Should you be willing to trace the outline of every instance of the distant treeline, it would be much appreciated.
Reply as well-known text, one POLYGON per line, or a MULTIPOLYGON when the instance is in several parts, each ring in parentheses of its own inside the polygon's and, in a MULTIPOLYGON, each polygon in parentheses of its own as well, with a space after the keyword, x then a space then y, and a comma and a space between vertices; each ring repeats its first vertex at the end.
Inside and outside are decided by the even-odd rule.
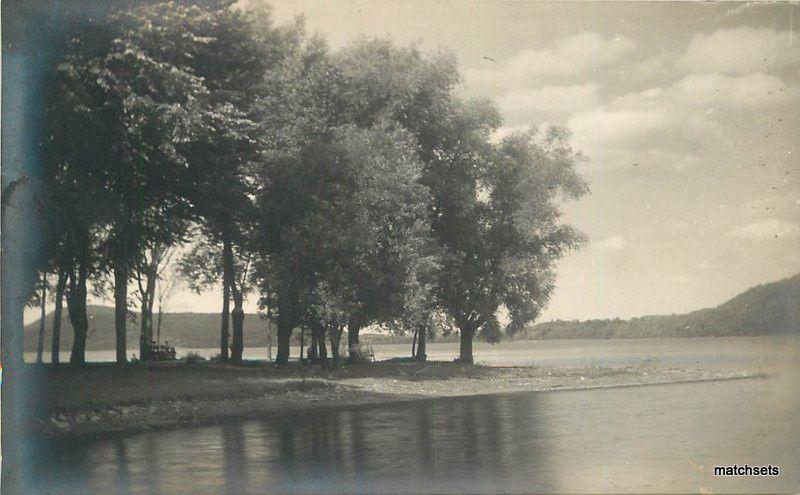
MULTIPOLYGON (((219 343, 219 313, 203 313, 183 312, 165 314, 159 340, 181 348, 216 348, 219 343)), ((90 351, 110 351, 115 349, 114 316, 114 308, 100 305, 88 305, 87 310, 89 325, 86 349, 90 351)), ((246 347, 267 347, 267 322, 256 314, 248 313, 244 321, 244 343, 246 347)), ((360 340, 363 344, 412 344, 413 335, 363 333, 360 340)), ((26 352, 36 351, 39 320, 26 324, 24 346, 26 352)), ((135 322, 130 321, 127 327, 129 348, 136 348, 139 329, 135 322)), ((60 334, 62 349, 68 350, 72 344, 72 334, 69 330, 60 334)), ((46 315, 46 327, 45 341, 50 342, 52 335, 53 312, 46 315)), ((452 334, 447 336, 436 336, 436 342, 458 342, 458 334, 452 334)), ((296 330, 292 335, 292 344, 298 344, 301 336, 300 330, 296 330)), ((67 315, 62 313, 62 327, 69 329, 69 320, 67 315)), ((277 327, 273 322, 273 345, 277 345, 277 327)), ((310 336, 306 332, 305 339, 306 345, 311 341, 310 336)), ((346 329, 343 334, 343 342, 348 338, 346 329)))
POLYGON ((716 308, 704 309, 681 315, 660 315, 635 318, 629 320, 613 319, 578 321, 567 321, 559 320, 542 323, 527 328, 518 338, 539 340, 552 339, 599 339, 622 338, 673 337, 760 335, 800 333, 800 275, 781 281, 754 287, 716 308))
MULTIPOLYGON (((762 335, 800 333, 800 275, 792 278, 752 288, 720 306, 680 315, 660 315, 639 317, 628 320, 612 319, 577 321, 558 320, 538 324, 527 328, 514 337, 519 340, 582 339, 762 335)), ((212 348, 217 346, 219 328, 219 315, 210 313, 168 313, 164 318, 161 341, 167 340, 176 346, 188 348, 212 348)), ((90 323, 87 350, 113 350, 115 345, 113 308, 102 306, 88 306, 90 323)), ((244 341, 246 346, 263 347, 267 344, 266 322, 254 314, 248 314, 244 323, 244 341)), ((390 344, 411 343, 412 335, 366 333, 361 336, 364 344, 390 344)), ((25 349, 30 352, 35 350, 38 321, 25 326, 25 349)), ((458 340, 457 333, 446 336, 438 335, 436 342, 454 342, 458 340)), ((129 341, 134 343, 138 329, 133 324, 129 328, 129 341)), ((62 335, 62 348, 69 348, 71 336, 68 332, 62 335)), ((46 317, 48 333, 46 337, 49 342, 52 313, 46 317)), ((300 331, 293 332, 293 342, 299 342, 300 331)), ((64 315, 63 326, 68 326, 68 318, 64 315)))

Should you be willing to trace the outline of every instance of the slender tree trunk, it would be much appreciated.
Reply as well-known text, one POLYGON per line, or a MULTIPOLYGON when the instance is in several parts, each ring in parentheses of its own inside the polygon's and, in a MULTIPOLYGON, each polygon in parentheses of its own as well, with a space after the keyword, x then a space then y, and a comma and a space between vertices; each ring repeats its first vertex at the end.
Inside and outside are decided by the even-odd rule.
POLYGON ((153 331, 153 306, 155 299, 155 292, 158 275, 158 265, 160 257, 160 248, 157 246, 151 249, 151 259, 145 270, 146 284, 141 303, 140 349, 140 353, 141 359, 148 361, 153 359, 152 353, 153 331))
POLYGON ((419 325, 417 331, 418 336, 417 347, 415 357, 416 360, 422 362, 426 361, 427 357, 426 351, 427 333, 427 329, 425 325, 419 325))
POLYGON ((221 332, 220 349, 222 361, 228 361, 229 357, 229 334, 230 312, 230 305, 232 278, 232 274, 228 265, 228 260, 232 258, 232 243, 226 237, 223 241, 223 303, 221 327, 221 332))
POLYGON ((309 350, 310 355, 313 351, 314 361, 318 363, 324 368, 327 364, 327 350, 325 342, 325 329, 321 322, 317 318, 313 318, 309 326, 312 338, 309 350))
POLYGON ((243 361, 243 324, 245 316, 243 309, 243 296, 240 290, 234 291, 234 308, 232 314, 232 325, 233 329, 232 338, 232 362, 235 364, 241 364, 243 361))
POLYGON ((459 362, 466 364, 473 364, 473 345, 474 328, 470 325, 459 325, 460 333, 460 353, 459 362))
POLYGON ((275 363, 279 366, 287 366, 290 354, 290 340, 293 328, 293 323, 285 311, 279 311, 277 322, 277 340, 277 353, 275 363))
POLYGON ((37 356, 36 360, 37 364, 41 364, 43 360, 46 317, 47 273, 42 273, 41 282, 42 282, 40 323, 37 344, 37 356))
POLYGON ((128 272, 126 260, 122 259, 118 259, 115 264, 114 269, 114 288, 115 310, 116 357, 116 362, 117 366, 124 366, 127 362, 126 322, 127 320, 127 296, 128 272))
POLYGON ((148 303, 148 295, 145 291, 142 295, 141 320, 140 325, 139 352, 140 358, 144 361, 148 361, 151 359, 150 352, 150 342, 147 337, 148 315, 147 309, 148 303))
POLYGON ((156 273, 153 278, 152 288, 149 289, 147 310, 148 316, 147 336, 150 341, 153 341, 154 333, 154 305, 156 297, 155 294, 155 290, 158 277, 156 273))
POLYGON ((418 327, 415 327, 413 336, 411 352, 412 358, 416 358, 416 349, 418 334, 418 327))
POLYGON ((228 283, 233 297, 234 307, 232 314, 232 334, 231 359, 234 364, 241 364, 243 361, 243 324, 245 315, 243 308, 243 292, 241 287, 236 285, 236 268, 234 263, 232 243, 228 238, 224 239, 223 258, 223 270, 227 277, 228 283))
POLYGON ((308 325, 308 332, 310 336, 310 341, 306 353, 306 357, 311 364, 315 364, 319 362, 318 355, 318 332, 314 330, 313 325, 308 325))
POLYGON ((324 326, 320 325, 319 328, 319 333, 317 338, 318 344, 318 355, 320 364, 323 368, 328 366, 328 357, 326 341, 325 337, 326 331, 324 326))
POLYGON ((339 354, 340 348, 341 336, 343 332, 343 325, 336 324, 331 326, 330 331, 331 349, 333 360, 333 366, 334 368, 338 367, 339 361, 339 354))
POLYGON ((156 342, 160 344, 160 339, 161 329, 163 317, 162 305, 160 304, 159 304, 157 317, 156 334, 156 342))
POLYGON ((356 318, 352 318, 348 323, 348 360, 352 362, 356 361, 358 357, 359 341, 359 334, 361 326, 361 322, 356 318))
POLYGON ((304 354, 304 349, 305 327, 301 326, 300 331, 300 347, 299 358, 302 365, 305 361, 304 354))
POLYGON ((86 280, 87 274, 86 261, 85 258, 79 264, 77 271, 70 274, 70 289, 67 297, 68 309, 70 320, 74 333, 74 340, 70 357, 70 365, 79 366, 85 364, 85 357, 86 337, 88 329, 88 320, 86 304, 86 280))
POLYGON ((59 270, 55 293, 55 305, 53 315, 52 342, 51 353, 51 362, 54 366, 60 364, 60 341, 62 309, 64 291, 67 279, 67 273, 63 270, 59 270))
POLYGON ((229 286, 226 282, 224 275, 223 278, 223 302, 221 316, 220 339, 220 361, 227 362, 229 358, 229 333, 230 311, 230 291, 229 286))

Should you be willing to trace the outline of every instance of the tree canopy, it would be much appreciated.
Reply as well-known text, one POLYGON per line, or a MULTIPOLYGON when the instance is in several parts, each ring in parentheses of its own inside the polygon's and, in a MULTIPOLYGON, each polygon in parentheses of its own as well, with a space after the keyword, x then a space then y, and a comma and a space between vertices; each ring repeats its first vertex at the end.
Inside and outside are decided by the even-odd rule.
MULTIPOLYGON (((62 273, 77 346, 85 339, 86 282, 113 277, 119 362, 125 363, 125 322, 130 304, 127 285, 138 279, 141 305, 151 308, 158 277, 153 261, 172 246, 191 241, 181 260, 181 272, 196 291, 222 285, 220 355, 242 362, 244 297, 252 289, 279 322, 279 362, 287 362, 292 329, 300 325, 333 344, 347 327, 351 356, 361 327, 392 324, 399 330, 449 321, 461 335, 461 361, 472 362, 472 340, 475 334, 492 341, 530 325, 546 304, 554 286, 556 261, 568 250, 580 246, 583 235, 561 222, 561 204, 585 194, 587 187, 574 168, 583 157, 571 149, 569 131, 558 128, 521 131, 498 138, 502 118, 492 101, 465 101, 457 95, 458 69, 453 56, 367 37, 333 53, 319 37, 306 35, 301 22, 275 27, 267 9, 220 0, 200 3, 159 2, 123 9, 79 28, 57 68, 47 112, 52 127, 45 160, 57 232, 45 271, 62 273), (228 340, 231 319, 234 339, 228 340)), ((150 339, 143 322, 142 339, 150 339)))

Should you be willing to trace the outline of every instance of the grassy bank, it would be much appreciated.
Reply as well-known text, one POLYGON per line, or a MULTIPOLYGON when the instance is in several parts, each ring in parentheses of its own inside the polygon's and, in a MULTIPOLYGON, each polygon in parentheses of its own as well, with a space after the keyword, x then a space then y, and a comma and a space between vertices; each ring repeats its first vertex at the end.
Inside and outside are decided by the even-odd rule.
POLYGON ((724 372, 701 369, 669 368, 650 365, 622 368, 584 367, 497 367, 467 366, 449 362, 431 362, 425 363, 385 361, 377 363, 357 365, 342 365, 334 370, 296 364, 282 370, 252 361, 242 368, 208 362, 190 366, 183 363, 171 363, 158 366, 118 369, 111 365, 91 365, 81 369, 28 366, 24 373, 27 384, 28 429, 32 434, 55 435, 72 435, 143 431, 162 428, 207 424, 244 417, 258 417, 346 405, 369 404, 429 397, 444 397, 509 392, 562 390, 755 377, 764 375, 744 371, 724 372))

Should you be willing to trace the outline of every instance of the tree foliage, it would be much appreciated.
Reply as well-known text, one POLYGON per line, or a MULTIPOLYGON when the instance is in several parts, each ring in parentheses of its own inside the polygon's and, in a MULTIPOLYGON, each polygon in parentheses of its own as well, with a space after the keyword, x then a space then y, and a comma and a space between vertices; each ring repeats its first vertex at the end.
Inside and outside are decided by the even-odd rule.
POLYGON ((233 320, 233 361, 242 361, 243 301, 252 288, 279 321, 279 358, 285 362, 292 329, 300 324, 311 329, 317 341, 326 334, 335 341, 347 327, 351 346, 366 325, 392 325, 397 331, 457 327, 462 339, 462 360, 470 362, 473 335, 496 341, 505 332, 514 334, 537 317, 552 292, 556 259, 581 243, 582 235, 561 222, 561 203, 584 195, 587 187, 574 170, 582 156, 571 149, 566 129, 520 132, 496 140, 502 119, 491 101, 464 101, 455 94, 459 76, 454 58, 446 53, 426 54, 414 46, 399 47, 387 40, 363 39, 332 53, 321 38, 306 35, 301 22, 275 28, 268 8, 213 0, 204 3, 156 2, 121 10, 81 31, 71 42, 57 73, 55 97, 48 108, 53 123, 47 164, 59 224, 50 269, 68 273, 67 293, 76 326, 85 314, 86 281, 113 273, 118 336, 128 307, 127 284, 136 273, 151 326, 156 276, 152 274, 155 256, 188 239, 193 243, 179 265, 181 273, 195 291, 222 285, 221 352, 227 357, 229 319, 233 320))

